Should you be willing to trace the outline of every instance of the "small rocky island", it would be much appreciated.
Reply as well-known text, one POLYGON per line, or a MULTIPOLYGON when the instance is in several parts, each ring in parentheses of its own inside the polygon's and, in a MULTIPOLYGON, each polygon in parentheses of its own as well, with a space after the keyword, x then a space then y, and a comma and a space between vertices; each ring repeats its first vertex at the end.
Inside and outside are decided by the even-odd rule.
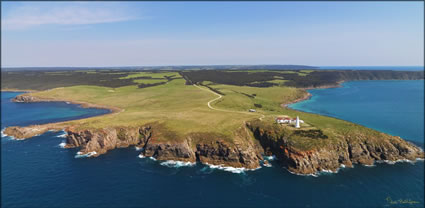
MULTIPOLYGON (((118 75, 101 71, 96 73, 101 77, 111 79, 114 86, 104 86, 96 82, 94 87, 88 80, 83 86, 80 79, 75 85, 64 82, 65 87, 59 87, 20 95, 15 98, 14 102, 35 102, 66 101, 83 104, 87 107, 107 108, 112 110, 111 114, 79 120, 23 127, 7 127, 3 133, 18 139, 27 139, 50 130, 55 131, 64 130, 67 134, 65 148, 79 148, 79 154, 96 157, 116 148, 123 148, 134 146, 141 149, 140 157, 152 157, 158 160, 170 160, 253 169, 259 168, 263 163, 268 164, 265 157, 275 155, 279 164, 291 172, 298 174, 315 174, 321 171, 330 171, 335 172, 342 167, 353 167, 353 164, 372 165, 377 162, 413 161, 424 158, 423 150, 399 137, 393 136, 359 125, 333 118, 286 109, 285 104, 309 97, 304 87, 308 87, 304 80, 284 71, 259 72, 255 77, 246 74, 232 83, 227 78, 217 78, 222 75, 206 74, 202 71, 178 72, 130 72, 118 75), (157 85, 134 85, 136 79, 138 83, 145 81, 159 80, 157 85), (286 115, 293 118, 302 117, 287 121, 279 115, 286 115), (118 80, 123 80, 123 86, 117 86, 118 80), (293 87, 297 83, 303 87, 293 87), (250 112, 246 109, 256 109, 250 112)), ((300 77, 322 77, 311 71, 296 70, 300 77)), ((39 78, 44 80, 57 75, 42 75, 35 73, 33 81, 39 78)), ((68 78, 78 72, 64 72, 68 78)), ((403 78, 412 78, 417 75, 407 75, 403 74, 403 78)), ((356 80, 367 75, 355 75, 356 80)), ((334 80, 336 86, 343 78, 334 80)), ((226 72, 233 76, 235 72, 226 72)), ((328 81, 322 83, 330 85, 328 81)), ((227 73, 220 71, 216 73, 227 73)))

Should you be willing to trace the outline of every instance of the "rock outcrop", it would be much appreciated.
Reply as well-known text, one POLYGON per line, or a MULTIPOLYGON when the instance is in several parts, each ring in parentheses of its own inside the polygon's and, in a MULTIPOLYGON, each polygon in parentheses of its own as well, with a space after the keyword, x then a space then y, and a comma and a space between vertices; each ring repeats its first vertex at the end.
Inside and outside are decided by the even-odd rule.
MULTIPOLYGON (((79 154, 87 154, 95 157, 117 148, 125 148, 131 146, 135 146, 142 149, 141 155, 145 157, 152 157, 158 160, 171 160, 189 162, 199 162, 203 164, 218 165, 250 169, 258 168, 263 155, 275 155, 280 163, 292 173, 301 174, 314 174, 320 171, 336 171, 342 166, 351 167, 355 164, 371 165, 378 161, 391 162, 402 160, 415 160, 419 158, 424 158, 424 152, 418 147, 400 138, 377 132, 367 135, 357 132, 330 138, 320 130, 289 130, 277 125, 265 125, 260 119, 246 123, 246 127, 239 128, 230 138, 216 133, 192 133, 181 136, 171 131, 161 124, 157 123, 152 123, 137 127, 114 127, 98 129, 81 129, 77 127, 66 127, 67 136, 65 148, 80 148, 79 154), (293 143, 300 139, 307 139, 307 143, 317 143, 304 149, 293 143)), ((24 127, 7 127, 3 133, 13 136, 18 139, 26 138, 37 135, 49 130, 60 130, 58 125, 44 125, 24 127)))
MULTIPOLYGON (((376 161, 389 162, 394 162, 400 160, 408 160, 413 161, 419 158, 424 158, 424 153, 422 149, 398 137, 392 136, 382 133, 378 134, 380 138, 372 137, 365 137, 361 134, 342 137, 336 140, 322 139, 323 145, 307 150, 302 150, 293 146, 289 140, 292 134, 278 129, 262 128, 247 122, 248 129, 250 128, 264 149, 266 154, 271 155, 275 155, 282 164, 285 167, 291 172, 299 174, 314 174, 321 171, 329 171, 336 172, 341 166, 346 167, 353 167, 353 164, 373 165, 376 161)), ((313 140, 318 138, 310 138, 313 140)))
POLYGON ((48 101, 50 100, 42 99, 28 95, 24 94, 20 94, 22 95, 19 95, 12 99, 13 102, 39 102, 48 101))
POLYGON ((33 126, 22 127, 14 126, 6 128, 3 132, 6 136, 11 136, 18 140, 21 140, 29 138, 40 135, 50 130, 59 131, 60 129, 61 128, 50 126, 52 125, 31 125, 33 126))
POLYGON ((258 168, 262 159, 261 154, 251 141, 242 141, 246 138, 238 138, 234 140, 240 143, 228 142, 216 135, 207 133, 195 133, 187 135, 183 138, 177 138, 171 139, 165 137, 170 136, 161 131, 166 131, 163 126, 156 124, 148 124, 138 128, 110 128, 90 130, 77 130, 74 128, 68 128, 65 130, 68 134, 65 147, 68 148, 80 147, 80 154, 87 154, 95 151, 94 157, 105 153, 109 150, 126 147, 133 145, 142 148, 142 155, 145 157, 153 157, 158 160, 172 160, 190 162, 199 162, 203 164, 221 165, 251 169, 258 168))

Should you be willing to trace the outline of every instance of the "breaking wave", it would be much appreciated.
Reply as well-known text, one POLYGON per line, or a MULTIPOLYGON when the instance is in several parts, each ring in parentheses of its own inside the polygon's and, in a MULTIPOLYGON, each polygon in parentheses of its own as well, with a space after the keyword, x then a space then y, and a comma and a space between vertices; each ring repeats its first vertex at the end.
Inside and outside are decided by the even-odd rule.
POLYGON ((413 164, 417 161, 418 161, 418 159, 414 160, 414 161, 406 159, 399 159, 395 161, 385 160, 376 161, 376 163, 385 163, 393 165, 394 164, 403 162, 407 162, 413 164))
POLYGON ((62 148, 65 148, 66 144, 65 140, 64 142, 63 140, 58 146, 62 148))
POLYGON ((395 160, 397 161, 383 160, 379 160, 375 161, 374 165, 373 163, 372 165, 364 165, 364 166, 369 167, 373 167, 377 166, 375 164, 376 163, 381 164, 383 163, 391 165, 393 165, 397 163, 407 163, 414 164, 418 161, 424 161, 424 159, 420 158, 416 158, 415 160, 401 159, 395 160))
POLYGON ((142 154, 139 154, 138 157, 140 158, 144 158, 146 157, 142 154))
POLYGON ((217 169, 226 171, 234 173, 239 173, 237 174, 244 173, 246 169, 244 168, 237 168, 226 166, 220 165, 216 165, 206 164, 210 167, 209 168, 213 169, 217 169))
POLYGON ((4 138, 10 139, 13 140, 21 140, 19 139, 14 138, 16 137, 10 136, 8 135, 4 133, 4 132, 6 128, 5 128, 1 130, 1 137, 4 138))
POLYGON ((259 167, 255 169, 238 168, 228 166, 220 165, 214 165, 206 163, 205 165, 206 165, 211 169, 217 169, 229 172, 238 174, 242 174, 246 172, 244 171, 252 171, 260 169, 262 167, 259 167))
POLYGON ((6 133, 5 135, 4 132, 5 128, 4 127, 1 131, 1 137, 7 137, 6 133))
POLYGON ((66 138, 67 134, 68 133, 62 130, 61 132, 62 133, 58 135, 55 137, 66 138))
POLYGON ((263 166, 268 167, 272 167, 272 164, 270 163, 265 164, 267 163, 263 163, 263 166))
POLYGON ((76 153, 75 158, 82 158, 91 157, 97 154, 97 152, 95 151, 91 151, 93 152, 89 152, 85 154, 80 153, 82 152, 77 152, 77 155, 76 153))
POLYGON ((323 169, 315 173, 309 174, 303 174, 297 173, 290 171, 287 169, 291 174, 302 176, 308 176, 317 177, 321 175, 326 175, 339 173, 338 172, 342 169, 347 167, 343 164, 342 163, 338 169, 334 171, 325 169, 323 169))
POLYGON ((10 137, 4 133, 4 132, 6 128, 3 128, 1 131, 1 137, 10 137))
POLYGON ((266 160, 271 161, 276 160, 276 156, 274 155, 270 156, 264 156, 263 158, 266 160))
POLYGON ((196 163, 190 162, 186 162, 170 160, 169 160, 159 163, 164 166, 177 168, 182 167, 192 166, 196 165, 196 163))

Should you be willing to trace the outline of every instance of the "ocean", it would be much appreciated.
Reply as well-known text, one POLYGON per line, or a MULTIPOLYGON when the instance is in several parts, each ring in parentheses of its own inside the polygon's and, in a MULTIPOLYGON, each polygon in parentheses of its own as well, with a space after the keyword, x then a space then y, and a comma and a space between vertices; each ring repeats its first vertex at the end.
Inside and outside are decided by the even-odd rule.
POLYGON ((424 66, 319 66, 318 68, 321 70, 335 70, 339 69, 340 70, 385 70, 404 71, 422 71, 424 70, 424 66))
MULTIPOLYGON (((272 160, 273 167, 263 167, 254 171, 221 170, 198 164, 189 166, 179 163, 157 161, 147 158, 138 158, 139 152, 134 147, 113 150, 96 158, 75 158, 78 149, 63 149, 60 144, 64 142, 63 132, 48 132, 34 138, 18 141, 2 135, 1 143, 2 153, 1 202, 3 207, 385 207, 424 207, 424 162, 420 161, 415 163, 377 164, 373 167, 357 165, 353 168, 343 168, 337 174, 323 173, 317 177, 293 175, 272 160)), ((423 123, 424 117, 423 104, 424 81, 360 81, 343 83, 343 88, 310 90, 313 95, 312 99, 290 106, 295 109, 323 114, 348 120, 389 133, 400 136, 423 147, 423 123)), ((103 114, 99 109, 85 109, 72 104, 56 103, 12 103, 9 99, 20 93, 1 92, 2 119, 1 128, 8 126, 59 121, 103 114)))

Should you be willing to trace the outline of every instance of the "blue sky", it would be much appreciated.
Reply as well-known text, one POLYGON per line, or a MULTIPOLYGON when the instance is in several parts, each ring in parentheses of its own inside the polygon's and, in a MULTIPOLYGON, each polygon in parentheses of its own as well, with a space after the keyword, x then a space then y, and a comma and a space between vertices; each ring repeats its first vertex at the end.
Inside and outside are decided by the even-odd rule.
POLYGON ((424 2, 419 2, 2 2, 2 46, 2 67, 50 66, 139 66, 233 64, 298 64, 320 66, 364 65, 368 66, 381 65, 396 65, 403 66, 424 65, 424 2))

